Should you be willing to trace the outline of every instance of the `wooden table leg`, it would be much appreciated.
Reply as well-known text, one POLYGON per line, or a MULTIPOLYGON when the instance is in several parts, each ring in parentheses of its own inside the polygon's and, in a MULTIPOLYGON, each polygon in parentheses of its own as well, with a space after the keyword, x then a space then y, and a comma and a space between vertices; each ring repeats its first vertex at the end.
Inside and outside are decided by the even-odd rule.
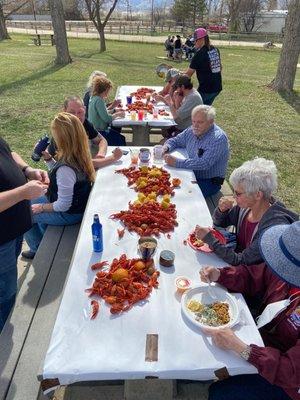
POLYGON ((133 125, 132 128, 133 135, 132 144, 135 146, 150 146, 149 127, 148 125, 144 126, 140 125, 133 125))

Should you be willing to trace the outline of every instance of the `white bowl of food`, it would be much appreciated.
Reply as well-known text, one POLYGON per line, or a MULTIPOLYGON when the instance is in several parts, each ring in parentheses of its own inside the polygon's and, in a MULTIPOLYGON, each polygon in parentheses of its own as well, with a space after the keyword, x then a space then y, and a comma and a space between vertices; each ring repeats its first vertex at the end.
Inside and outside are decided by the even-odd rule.
POLYGON ((181 305, 183 313, 192 323, 201 328, 210 328, 215 329, 232 327, 238 323, 239 319, 239 311, 238 304, 235 298, 225 290, 218 286, 211 286, 208 291, 208 286, 198 286, 192 288, 184 293, 181 300, 181 305))

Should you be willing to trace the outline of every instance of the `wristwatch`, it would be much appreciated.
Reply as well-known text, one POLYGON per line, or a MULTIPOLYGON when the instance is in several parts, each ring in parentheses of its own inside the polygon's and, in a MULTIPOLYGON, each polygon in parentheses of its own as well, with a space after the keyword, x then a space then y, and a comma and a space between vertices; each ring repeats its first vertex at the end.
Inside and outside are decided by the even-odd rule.
POLYGON ((250 356, 251 351, 251 347, 249 346, 248 345, 245 349, 240 352, 240 356, 247 361, 248 361, 248 360, 250 356))

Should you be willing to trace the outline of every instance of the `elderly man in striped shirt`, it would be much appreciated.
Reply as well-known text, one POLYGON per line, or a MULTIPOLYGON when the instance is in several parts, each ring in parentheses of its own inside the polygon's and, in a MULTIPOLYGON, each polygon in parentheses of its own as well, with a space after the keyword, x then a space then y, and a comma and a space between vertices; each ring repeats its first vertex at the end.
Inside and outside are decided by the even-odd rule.
POLYGON ((223 130, 214 123, 215 115, 215 108, 205 105, 199 105, 194 108, 192 112, 192 126, 186 129, 181 133, 175 137, 168 140, 164 146, 165 160, 168 165, 178 168, 193 169, 198 184, 205 198, 211 196, 219 191, 224 180, 226 173, 230 150, 227 136, 223 130), (187 159, 180 159, 168 154, 177 148, 184 148, 187 153, 187 159))

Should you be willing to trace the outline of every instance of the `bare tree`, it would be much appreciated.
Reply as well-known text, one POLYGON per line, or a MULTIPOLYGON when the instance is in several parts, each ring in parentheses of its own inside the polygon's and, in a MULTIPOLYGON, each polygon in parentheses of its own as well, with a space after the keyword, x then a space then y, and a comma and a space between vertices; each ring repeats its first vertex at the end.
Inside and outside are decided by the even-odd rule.
POLYGON ((240 13, 242 23, 246 32, 252 32, 253 28, 254 28, 257 15, 261 9, 262 9, 265 2, 264 0, 242 0, 239 11, 240 13))
POLYGON ((54 37, 56 45, 56 58, 55 63, 58 65, 66 65, 72 62, 69 52, 67 37, 65 23, 63 6, 61 0, 49 0, 49 4, 50 8, 52 23, 54 33, 54 37))
POLYGON ((110 1, 102 0, 84 0, 88 11, 89 17, 92 21, 99 34, 100 42, 100 52, 106 51, 106 46, 104 30, 107 23, 117 4, 118 0, 112 0, 112 4, 104 19, 102 23, 101 11, 104 12, 104 6, 110 3, 110 1))
POLYGON ((268 2, 267 7, 268 11, 272 10, 276 10, 278 6, 277 1, 278 0, 268 0, 267 4, 268 2))
POLYGON ((26 0, 20 3, 15 3, 9 7, 10 11, 6 13, 4 12, 4 8, 5 6, 9 6, 9 3, 4 1, 5 0, 0 0, 0 40, 10 39, 10 37, 8 33, 6 25, 6 21, 10 16, 12 14, 16 12, 28 3, 29 0, 26 0))
POLYGON ((289 5, 285 28, 285 33, 282 48, 278 65, 277 73, 275 79, 271 82, 270 87, 277 91, 291 92, 293 89, 300 50, 300 4, 299 0, 291 0, 289 5))
POLYGON ((229 31, 232 32, 237 32, 239 28, 239 27, 240 8, 242 0, 228 0, 226 1, 227 5, 229 14, 229 31))

